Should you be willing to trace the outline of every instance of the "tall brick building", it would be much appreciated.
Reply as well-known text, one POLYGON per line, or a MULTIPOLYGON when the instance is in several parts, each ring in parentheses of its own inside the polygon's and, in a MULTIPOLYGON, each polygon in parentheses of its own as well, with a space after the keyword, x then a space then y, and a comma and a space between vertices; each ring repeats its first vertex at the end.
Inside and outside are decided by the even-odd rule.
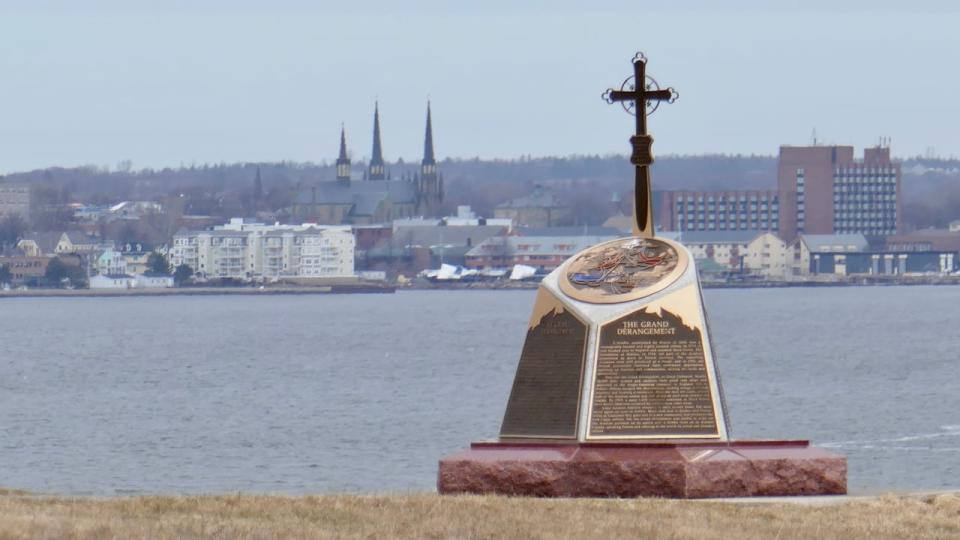
POLYGON ((779 223, 780 236, 789 241, 801 234, 863 234, 867 236, 883 236, 895 234, 901 230, 902 210, 900 164, 891 162, 889 147, 865 148, 863 160, 855 160, 853 146, 810 146, 804 147, 780 146, 777 180, 780 204, 779 223))
POLYGON ((774 231, 786 241, 791 241, 801 234, 862 234, 866 236, 888 236, 900 233, 902 220, 901 165, 891 161, 889 146, 879 146, 865 149, 863 159, 855 159, 853 146, 780 146, 776 190, 730 191, 668 191, 659 193, 658 226, 661 230, 680 231, 734 231, 741 230, 774 231))

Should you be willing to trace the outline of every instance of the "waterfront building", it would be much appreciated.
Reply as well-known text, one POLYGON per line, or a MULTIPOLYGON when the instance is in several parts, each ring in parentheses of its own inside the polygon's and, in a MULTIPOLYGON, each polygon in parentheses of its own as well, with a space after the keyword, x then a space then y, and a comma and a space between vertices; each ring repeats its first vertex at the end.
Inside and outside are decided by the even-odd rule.
POLYGON ((134 275, 122 274, 101 274, 94 276, 89 279, 89 289, 144 289, 171 288, 174 284, 174 280, 172 276, 164 275, 148 275, 138 274, 134 275))
POLYGON ((908 233, 889 236, 886 240, 886 249, 892 251, 931 251, 960 252, 960 230, 953 230, 952 226, 950 229, 923 229, 908 233))
POLYGON ((183 264, 191 267, 198 278, 230 278, 239 280, 354 276, 354 236, 348 226, 286 225, 267 225, 234 218, 228 224, 203 231, 180 231, 174 237, 171 260, 174 267, 183 264))
POLYGON ((516 227, 550 227, 570 225, 574 224, 574 209, 572 205, 564 202, 551 190, 538 184, 532 193, 500 204, 494 210, 494 218, 510 219, 516 227))
POLYGON ((657 227, 661 230, 676 231, 775 231, 779 228, 779 200, 777 192, 773 190, 727 191, 692 191, 681 190, 661 192, 657 227))
POLYGON ((791 253, 786 242, 777 235, 771 232, 760 232, 748 244, 743 258, 744 268, 751 273, 770 279, 782 279, 791 273, 789 269, 788 260, 791 253))
POLYGON ((128 273, 127 263, 125 258, 122 253, 113 249, 107 249, 102 252, 96 261, 96 269, 99 274, 104 275, 122 275, 128 273))
POLYGON ((902 213, 901 186, 901 165, 890 160, 890 147, 880 146, 865 149, 863 160, 855 160, 853 146, 810 146, 804 147, 780 146, 777 177, 780 208, 780 236, 790 241, 803 234, 861 234, 869 236, 884 236, 896 234, 901 228, 902 213))
POLYGON ((757 231, 735 231, 695 231, 679 233, 678 241, 688 248, 695 260, 708 260, 728 271, 739 271, 745 269, 745 259, 749 245, 758 235, 757 231))
POLYGON ((8 182, 0 181, 0 219, 3 219, 10 215, 17 214, 21 216, 25 221, 29 222, 30 217, 31 195, 30 184, 8 182))
POLYGON ((358 253, 358 259, 365 270, 380 270, 398 274, 414 275, 425 269, 437 268, 444 264, 464 266, 466 252, 489 238, 508 234, 511 230, 509 220, 487 220, 483 218, 467 218, 462 216, 437 219, 407 219, 394 221, 391 237, 384 238, 368 249, 358 253))
POLYGON ((375 106, 372 158, 362 180, 352 179, 352 164, 348 155, 345 131, 341 130, 339 155, 336 164, 336 176, 334 180, 316 182, 301 189, 292 207, 294 217, 303 222, 333 225, 345 224, 364 225, 389 222, 398 218, 436 215, 443 198, 443 179, 437 168, 433 139, 431 110, 428 102, 424 146, 424 153, 419 172, 410 177, 393 179, 384 161, 381 139, 379 108, 375 106))
POLYGON ((488 238, 473 248, 466 252, 464 266, 476 269, 493 269, 508 268, 518 264, 536 268, 542 272, 551 272, 571 256, 593 245, 618 237, 618 234, 607 236, 576 235, 566 236, 499 236, 488 238))
POLYGON ((167 255, 167 245, 157 247, 153 249, 142 243, 126 243, 122 248, 122 255, 124 259, 129 273, 136 274, 145 274, 149 269, 148 263, 151 254, 155 252, 165 256, 167 255))
POLYGON ((853 235, 801 235, 794 243, 795 275, 882 275, 901 276, 907 274, 943 274, 957 272, 959 260, 956 250, 917 249, 921 246, 912 246, 907 249, 871 249, 865 236, 861 234, 853 235))
POLYGON ((791 275, 805 275, 813 273, 823 273, 822 268, 829 264, 831 269, 829 273, 846 274, 845 265, 846 255, 856 253, 862 253, 869 250, 869 243, 863 234, 803 234, 791 243, 792 257, 790 261, 791 275))
POLYGON ((46 272, 47 266, 53 257, 41 256, 29 256, 20 252, 7 256, 0 256, 0 266, 6 266, 10 271, 13 283, 20 284, 31 282, 35 282, 43 278, 46 272))

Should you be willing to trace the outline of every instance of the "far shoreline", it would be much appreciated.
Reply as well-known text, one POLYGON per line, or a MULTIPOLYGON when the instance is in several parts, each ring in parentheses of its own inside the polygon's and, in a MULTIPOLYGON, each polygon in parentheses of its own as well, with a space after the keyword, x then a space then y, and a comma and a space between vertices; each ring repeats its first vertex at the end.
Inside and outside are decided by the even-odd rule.
POLYGON ((320 295, 343 294, 391 294, 397 291, 395 287, 384 285, 339 285, 300 287, 193 287, 146 289, 39 289, 0 291, 0 299, 11 298, 56 298, 71 297, 75 298, 96 297, 106 298, 115 297, 155 297, 178 296, 250 296, 273 295, 320 295))
MULTIPOLYGON (((419 282, 404 286, 375 283, 365 284, 337 284, 322 286, 238 287, 182 287, 151 289, 38 289, 0 291, 0 301, 9 298, 78 298, 197 296, 242 296, 372 294, 389 294, 406 291, 524 291, 537 290, 539 282, 524 281, 520 282, 419 282)), ((701 281, 702 289, 766 289, 801 288, 932 286, 960 286, 960 278, 878 279, 856 278, 841 281, 761 281, 729 282, 701 281)))

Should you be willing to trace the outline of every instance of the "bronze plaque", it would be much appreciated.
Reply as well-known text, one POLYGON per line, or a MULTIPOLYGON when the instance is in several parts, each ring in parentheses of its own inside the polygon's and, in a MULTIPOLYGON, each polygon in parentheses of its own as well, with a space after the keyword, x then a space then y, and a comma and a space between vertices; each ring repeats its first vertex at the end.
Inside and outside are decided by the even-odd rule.
MULTIPOLYGON (((583 367, 588 327, 568 310, 542 290, 537 306, 548 303, 553 305, 536 321, 532 321, 524 345, 500 432, 500 437, 541 438, 576 438, 577 431, 583 367)), ((533 316, 538 317, 537 307, 533 316)))
POLYGON ((570 297, 584 302, 597 303, 620 303, 649 296, 664 289, 681 276, 687 265, 686 251, 674 242, 656 238, 627 237, 602 243, 580 252, 565 263, 562 268, 559 283, 561 290, 570 297))
POLYGON ((716 409, 713 402, 710 374, 707 368, 703 334, 695 327, 685 325, 681 318, 665 309, 651 310, 644 308, 617 319, 601 327, 600 331, 589 428, 589 438, 674 438, 719 437, 716 409))

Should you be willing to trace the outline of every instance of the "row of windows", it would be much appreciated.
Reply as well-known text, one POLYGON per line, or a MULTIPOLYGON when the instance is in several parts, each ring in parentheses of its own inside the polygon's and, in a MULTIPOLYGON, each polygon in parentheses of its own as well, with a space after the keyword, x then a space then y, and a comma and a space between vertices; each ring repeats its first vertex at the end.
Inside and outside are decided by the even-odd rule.
POLYGON ((893 203, 883 203, 861 204, 838 203, 834 205, 834 212, 839 214, 848 211, 871 210, 886 210, 895 211, 897 206, 893 203))
POLYGON ((9 262, 6 263, 0 262, 0 266, 7 266, 11 268, 38 268, 44 265, 39 261, 16 261, 11 263, 9 262))
POLYGON ((764 222, 762 223, 755 223, 751 225, 744 223, 737 225, 732 224, 728 227, 727 225, 722 223, 718 225, 713 223, 704 224, 702 223, 692 224, 694 223, 685 224, 681 223, 677 230, 684 231, 724 230, 745 230, 768 229, 776 227, 776 223, 770 223, 764 222))
POLYGON ((896 218, 895 214, 891 213, 875 213, 871 212, 861 213, 859 212, 846 215, 838 216, 835 220, 836 223, 847 223, 854 222, 875 223, 879 221, 894 223, 896 218))
POLYGON ((894 195, 896 194, 896 190, 894 186, 866 185, 862 186, 849 187, 845 186, 834 186, 834 193, 881 193, 894 195))
POLYGON ((759 222, 777 222, 777 219, 771 219, 763 218, 759 219, 755 218, 749 220, 740 220, 739 222, 729 221, 721 221, 698 219, 684 219, 682 218, 677 221, 681 224, 686 223, 698 223, 702 224, 707 223, 731 224, 732 225, 738 223, 750 223, 755 224, 759 222))
POLYGON ((676 206, 678 211, 692 211, 696 209, 702 210, 707 209, 711 211, 715 209, 719 211, 746 211, 747 209, 755 211, 759 208, 761 210, 766 210, 769 208, 774 210, 778 209, 778 203, 769 204, 765 203, 756 204, 758 203, 744 204, 731 204, 731 205, 707 203, 705 206, 702 202, 696 205, 690 204, 686 205, 678 202, 676 206))
POLYGON ((880 236, 887 236, 896 234, 896 230, 893 228, 874 228, 852 227, 841 227, 837 226, 834 231, 838 234, 860 234, 880 236))
POLYGON ((844 202, 861 201, 871 202, 886 201, 896 201, 896 197, 894 195, 874 194, 848 194, 844 195, 834 195, 834 203, 844 202))
POLYGON ((868 184, 873 183, 887 185, 896 185, 896 176, 866 176, 848 177, 841 176, 837 177, 834 177, 834 184, 868 184))
POLYGON ((756 221, 759 219, 776 221, 781 218, 777 214, 771 215, 765 215, 750 214, 749 218, 746 214, 740 214, 740 220, 733 216, 728 216, 725 214, 716 215, 712 214, 688 214, 686 215, 677 216, 677 221, 691 221, 695 220, 702 221, 718 221, 722 223, 732 223, 738 221, 756 221))
MULTIPOLYGON (((777 199, 777 195, 766 196, 768 195, 761 195, 759 196, 755 195, 745 196, 747 195, 733 196, 723 196, 715 197, 711 195, 705 197, 701 195, 695 197, 691 195, 687 195, 685 198, 686 202, 722 202, 744 202, 771 201, 775 202, 777 199)), ((680 197, 677 204, 679 204, 684 198, 680 197)))
POLYGON ((853 175, 876 174, 895 174, 896 169, 891 167, 842 167, 840 168, 836 168, 834 172, 835 175, 853 175))

